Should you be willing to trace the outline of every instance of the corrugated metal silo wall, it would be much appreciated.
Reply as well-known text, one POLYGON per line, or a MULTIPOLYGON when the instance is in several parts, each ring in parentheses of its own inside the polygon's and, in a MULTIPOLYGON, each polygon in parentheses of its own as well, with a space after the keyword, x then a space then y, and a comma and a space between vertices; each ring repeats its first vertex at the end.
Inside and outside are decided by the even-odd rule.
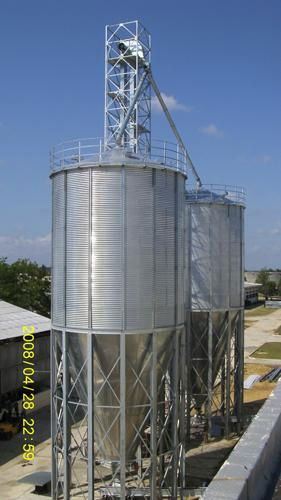
POLYGON ((131 448, 136 428, 142 420, 149 404, 148 396, 150 389, 150 366, 149 359, 151 332, 159 328, 164 330, 157 334, 159 363, 163 369, 170 355, 173 335, 176 327, 184 324, 184 281, 183 277, 184 255, 184 175, 169 170, 128 166, 106 166, 100 167, 64 170, 53 175, 53 297, 52 320, 54 329, 66 328, 71 331, 69 339, 70 357, 78 372, 87 356, 87 333, 95 333, 94 357, 95 383, 95 441, 103 441, 98 453, 109 460, 118 459, 119 441, 119 421, 116 408, 120 393, 120 332, 126 331, 126 395, 128 407, 127 414, 127 447, 133 457, 137 443, 131 448), (135 373, 140 375, 142 386, 135 383, 135 373), (111 430, 102 439, 102 426, 111 430))

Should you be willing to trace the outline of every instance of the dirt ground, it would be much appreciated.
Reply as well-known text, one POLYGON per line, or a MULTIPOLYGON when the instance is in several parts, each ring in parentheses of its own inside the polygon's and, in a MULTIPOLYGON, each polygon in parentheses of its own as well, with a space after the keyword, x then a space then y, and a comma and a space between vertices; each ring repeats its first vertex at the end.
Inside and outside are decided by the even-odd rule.
POLYGON ((236 437, 228 440, 224 439, 217 440, 207 443, 201 443, 187 452, 187 462, 186 460, 188 483, 189 481, 188 488, 194 488, 203 486, 209 483, 234 447, 239 439, 236 437))
POLYGON ((256 307, 258 308, 245 311, 245 362, 247 363, 275 365, 276 366, 281 365, 281 360, 271 359, 272 360, 261 359, 257 360, 251 357, 252 353, 258 349, 262 345, 268 342, 281 342, 281 335, 276 334, 276 330, 281 326, 281 309, 268 309, 261 307, 256 307))
MULTIPOLYGON (((277 383, 270 382, 264 381, 266 382, 259 382, 253 385, 251 389, 244 390, 244 412, 245 416, 250 416, 257 413, 275 387, 277 383)), ((244 364, 244 379, 253 374, 264 375, 272 369, 272 366, 268 365, 256 364, 244 364)))

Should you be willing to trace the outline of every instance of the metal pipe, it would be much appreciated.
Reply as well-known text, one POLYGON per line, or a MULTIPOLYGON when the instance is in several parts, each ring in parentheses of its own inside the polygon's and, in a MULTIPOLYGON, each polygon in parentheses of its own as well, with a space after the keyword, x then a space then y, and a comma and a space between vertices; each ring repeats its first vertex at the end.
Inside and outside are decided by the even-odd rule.
POLYGON ((162 107, 166 117, 177 140, 184 153, 193 173, 193 174, 196 179, 198 189, 202 186, 202 182, 200 177, 190 157, 182 139, 177 129, 174 121, 167 107, 155 81, 152 74, 151 70, 148 66, 144 72, 141 78, 133 99, 130 106, 128 111, 120 127, 120 129, 116 137, 116 143, 119 147, 121 144, 122 137, 128 124, 129 120, 137 101, 142 89, 143 84, 146 78, 147 77, 151 83, 155 93, 162 107))
POLYGON ((189 155, 182 139, 171 116, 169 111, 161 94, 150 70, 148 71, 148 77, 151 83, 155 93, 162 107, 166 117, 178 142, 183 150, 190 165, 192 172, 196 179, 197 183, 197 187, 200 188, 202 184, 201 180, 191 159, 189 155))

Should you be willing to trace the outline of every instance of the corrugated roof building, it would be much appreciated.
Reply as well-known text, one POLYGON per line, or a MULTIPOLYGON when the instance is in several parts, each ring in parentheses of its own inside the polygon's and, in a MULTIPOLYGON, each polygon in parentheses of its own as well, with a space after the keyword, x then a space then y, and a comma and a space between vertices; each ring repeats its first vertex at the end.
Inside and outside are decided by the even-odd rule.
POLYGON ((23 381, 23 344, 22 340, 23 334, 23 326, 34 326, 35 330, 34 339, 34 366, 35 372, 33 377, 34 381, 34 390, 38 392, 49 387, 50 373, 50 319, 1 300, 0 301, 0 398, 5 399, 9 394, 9 399, 16 400, 21 398, 21 392, 23 381))

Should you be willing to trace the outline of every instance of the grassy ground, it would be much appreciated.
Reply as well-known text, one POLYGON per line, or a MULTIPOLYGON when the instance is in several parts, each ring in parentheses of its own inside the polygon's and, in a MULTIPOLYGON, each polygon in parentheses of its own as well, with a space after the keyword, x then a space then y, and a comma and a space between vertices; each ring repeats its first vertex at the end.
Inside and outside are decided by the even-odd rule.
POLYGON ((251 356, 251 357, 267 359, 280 359, 281 361, 281 343, 279 342, 269 342, 264 344, 255 351, 251 356))
POLYGON ((258 307, 253 309, 245 310, 245 317, 246 321, 249 317, 261 316, 265 316, 274 313, 272 312, 276 312, 276 309, 272 308, 265 308, 264 306, 260 306, 258 307))

